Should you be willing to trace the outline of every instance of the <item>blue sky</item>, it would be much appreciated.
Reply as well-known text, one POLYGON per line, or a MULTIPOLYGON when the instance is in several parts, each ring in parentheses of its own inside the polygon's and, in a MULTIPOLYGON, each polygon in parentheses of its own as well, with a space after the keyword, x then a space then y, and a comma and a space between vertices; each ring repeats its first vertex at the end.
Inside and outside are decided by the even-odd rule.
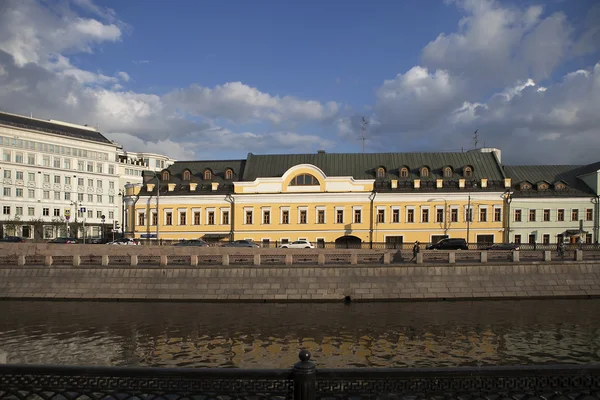
POLYGON ((17 113, 98 125, 103 133, 132 150, 166 153, 179 159, 245 157, 246 153, 285 153, 312 152, 322 148, 332 152, 361 152, 360 117, 367 118, 367 151, 453 151, 472 147, 472 131, 479 129, 480 143, 501 148, 507 161, 518 163, 547 162, 550 154, 555 163, 597 162, 600 104, 600 5, 594 0, 552 1, 493 1, 489 0, 425 1, 286 1, 264 0, 251 1, 65 0, 8 0, 0 12, 0 108, 17 113))

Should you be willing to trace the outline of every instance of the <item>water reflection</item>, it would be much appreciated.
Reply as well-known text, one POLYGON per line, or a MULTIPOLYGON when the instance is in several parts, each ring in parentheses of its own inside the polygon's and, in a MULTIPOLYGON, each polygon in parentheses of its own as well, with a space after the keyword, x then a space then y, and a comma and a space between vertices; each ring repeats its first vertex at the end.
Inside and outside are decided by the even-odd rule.
POLYGON ((271 368, 287 368, 297 361, 297 353, 300 348, 309 348, 320 367, 405 367, 563 363, 598 363, 600 359, 600 300, 529 300, 524 301, 448 302, 341 304, 213 304, 191 303, 24 302, 0 302, 0 353, 5 352, 9 363, 153 366, 271 368))

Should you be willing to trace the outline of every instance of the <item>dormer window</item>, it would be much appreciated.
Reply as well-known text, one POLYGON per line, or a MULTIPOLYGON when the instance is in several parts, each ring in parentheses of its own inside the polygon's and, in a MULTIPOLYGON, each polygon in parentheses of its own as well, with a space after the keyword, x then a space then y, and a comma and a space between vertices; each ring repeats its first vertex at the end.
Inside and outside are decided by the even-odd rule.
POLYGON ((404 167, 403 166, 400 170, 400 177, 407 178, 409 173, 408 168, 404 167))
POLYGON ((317 178, 309 174, 302 174, 293 178, 290 183, 291 186, 315 186, 320 184, 317 178))
POLYGON ((162 174, 162 180, 167 181, 169 180, 169 173, 168 171, 164 171, 162 174))
POLYGON ((231 169, 227 169, 225 172, 225 179, 230 180, 231 178, 232 180, 233 172, 231 169))
POLYGON ((420 170, 420 176, 423 177, 428 177, 429 175, 429 169, 426 167, 422 167, 420 170))
POLYGON ((376 176, 378 178, 384 178, 385 174, 385 169, 383 167, 379 167, 378 169, 377 167, 376 176))
POLYGON ((189 170, 185 170, 183 173, 183 180, 189 181, 191 178, 191 174, 189 170))
POLYGON ((520 185, 521 190, 531 190, 532 187, 530 183, 525 182, 520 185))
POLYGON ((212 175, 211 171, 207 169, 207 170, 204 171, 204 180, 210 180, 212 179, 212 175))
POLYGON ((559 182, 554 185, 556 190, 564 190, 566 189, 566 185, 563 183, 559 182))
POLYGON ((547 183, 541 183, 537 185, 537 189, 543 191, 543 190, 547 190, 549 186, 548 185, 547 183))
POLYGON ((463 172, 464 176, 467 177, 472 177, 473 173, 473 171, 472 167, 468 166, 466 167, 464 167, 463 172))
POLYGON ((448 167, 445 167, 443 170, 443 176, 447 178, 449 178, 453 176, 452 168, 448 167))

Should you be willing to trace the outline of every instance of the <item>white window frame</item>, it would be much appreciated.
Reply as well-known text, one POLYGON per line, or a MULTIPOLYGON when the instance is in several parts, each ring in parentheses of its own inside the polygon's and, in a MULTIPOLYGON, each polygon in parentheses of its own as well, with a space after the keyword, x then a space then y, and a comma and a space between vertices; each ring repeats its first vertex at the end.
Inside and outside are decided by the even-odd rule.
POLYGON ((432 219, 431 211, 431 207, 427 205, 422 205, 424 206, 420 206, 420 223, 427 223, 431 223, 432 219), (423 211, 426 210, 428 211, 428 221, 426 222, 423 219, 423 211))
POLYGON ((473 210, 473 205, 470 206, 466 205, 464 207, 463 218, 463 222, 467 222, 468 220, 468 215, 469 211, 467 210, 472 210, 470 211, 471 215, 471 221, 469 222, 475 222, 475 219, 474 219, 472 214, 473 210))
MULTIPOLYGON (((173 224, 174 221, 173 220, 171 224, 172 225, 167 225, 166 220, 167 213, 170 212, 173 219, 174 218, 178 218, 178 215, 174 215, 175 213, 173 208, 167 208, 163 209, 163 224, 160 225, 164 226, 174 226, 178 225, 178 224, 178 220, 174 222, 177 222, 176 224, 173 224)), ((156 221, 159 223, 160 224, 160 221, 156 221)))
POLYGON ((288 206, 283 206, 285 207, 280 207, 280 215, 279 224, 282 225, 289 225, 290 223, 290 219, 289 221, 290 215, 290 207, 288 206), (288 212, 288 223, 286 224, 283 223, 283 212, 286 211, 288 212))
POLYGON ((270 206, 266 207, 261 207, 261 218, 260 225, 272 225, 273 223, 273 214, 270 206), (264 221, 265 211, 268 211, 270 216, 269 220, 269 224, 265 224, 264 221))
POLYGON ((254 225, 254 219, 255 221, 254 214, 254 207, 244 207, 243 210, 243 225, 254 225), (246 217, 249 210, 252 214, 252 224, 248 224, 247 221, 246 217))
POLYGON ((385 206, 376 206, 375 219, 375 224, 386 224, 387 222, 387 210, 385 206), (379 222, 379 211, 383 211, 383 222, 379 222))
POLYGON ((298 207, 297 208, 297 224, 305 225, 309 223, 309 219, 308 206, 300 206, 298 207), (301 220, 300 215, 301 215, 301 211, 306 211, 306 224, 301 224, 301 220))
MULTIPOLYGON (((478 219, 477 217, 478 222, 490 222, 490 216, 489 209, 488 205, 479 205, 477 210, 478 212, 478 219), (481 221, 481 210, 484 209, 486 210, 486 221, 481 221)), ((492 216, 492 223, 493 221, 493 214, 492 216)))
POLYGON ((401 215, 401 207, 399 206, 391 206, 390 211, 390 223, 400 223, 402 222, 401 215), (394 210, 398 210, 398 222, 394 222, 393 219, 394 210))
MULTIPOLYGON (((217 215, 216 208, 214 207, 208 207, 206 208, 205 209, 205 225, 210 226, 208 225, 209 221, 209 213, 212 212, 214 216, 214 225, 218 225, 217 224, 217 215)), ((209 225, 212 226, 214 226, 213 225, 209 225)))
POLYGON ((225 207, 227 208, 220 208, 220 221, 219 219, 220 225, 230 225, 231 221, 231 212, 229 207, 225 207), (228 216, 229 220, 227 224, 224 223, 224 213, 227 212, 228 212, 228 216))
POLYGON ((415 213, 416 207, 414 206, 405 206, 405 220, 407 224, 410 223, 416 223, 417 221, 415 213), (409 222, 408 215, 410 210, 414 211, 413 212, 413 221, 411 222, 409 222))
POLYGON ((343 224, 341 225, 345 224, 346 217, 345 208, 344 206, 335 206, 334 211, 334 218, 335 224, 343 224), (342 211, 342 222, 340 223, 337 220, 338 211, 342 211))
POLYGON ((360 224, 364 223, 364 219, 363 208, 362 206, 352 206, 352 213, 351 220, 351 224, 360 224), (358 211, 356 210, 360 211, 360 222, 355 222, 354 217, 355 219, 355 211, 358 211))
MULTIPOLYGON (((324 212, 324 217, 323 224, 327 224, 327 216, 326 207, 324 206, 318 206, 316 207, 315 216, 315 224, 319 224, 318 218, 319 216, 319 212, 322 211, 324 212)), ((308 219, 308 216, 307 217, 308 219)))
POLYGON ((186 226, 180 224, 180 213, 184 212, 186 216, 186 224, 187 226, 189 221, 188 216, 188 210, 185 208, 178 208, 177 211, 177 224, 175 225, 182 226, 186 226))

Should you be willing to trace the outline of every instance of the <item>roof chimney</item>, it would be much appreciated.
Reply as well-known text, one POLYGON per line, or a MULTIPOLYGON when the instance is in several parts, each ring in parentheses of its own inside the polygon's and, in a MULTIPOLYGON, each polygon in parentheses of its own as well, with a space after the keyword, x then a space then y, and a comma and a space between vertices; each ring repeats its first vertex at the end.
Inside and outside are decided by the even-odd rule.
POLYGON ((326 151, 324 150, 318 150, 317 153, 320 154, 326 154, 326 151))

